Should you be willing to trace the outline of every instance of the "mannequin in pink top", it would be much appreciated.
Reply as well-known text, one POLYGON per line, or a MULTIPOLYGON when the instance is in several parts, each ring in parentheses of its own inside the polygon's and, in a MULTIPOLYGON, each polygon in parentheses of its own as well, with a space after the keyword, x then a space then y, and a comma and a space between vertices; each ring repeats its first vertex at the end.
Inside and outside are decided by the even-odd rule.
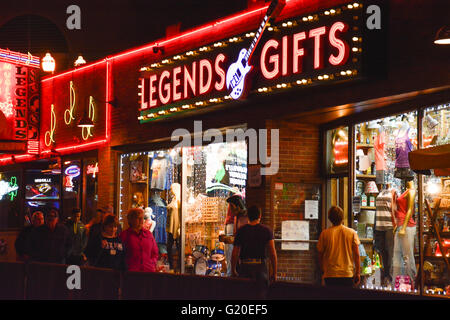
POLYGON ((416 224, 413 218, 413 214, 415 209, 415 197, 416 193, 413 180, 411 180, 406 182, 406 191, 396 199, 396 204, 394 234, 394 247, 392 271, 392 278, 394 282, 397 276, 409 276, 414 289, 414 281, 417 273, 416 268, 414 254, 414 241, 416 233, 416 224))

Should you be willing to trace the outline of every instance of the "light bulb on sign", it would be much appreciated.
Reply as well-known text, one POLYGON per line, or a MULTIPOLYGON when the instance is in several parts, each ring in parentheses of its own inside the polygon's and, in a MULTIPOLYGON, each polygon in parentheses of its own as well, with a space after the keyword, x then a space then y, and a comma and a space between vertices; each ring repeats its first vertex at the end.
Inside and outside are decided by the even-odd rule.
POLYGON ((55 70, 55 62, 54 58, 49 54, 51 53, 46 53, 45 57, 42 60, 42 68, 44 72, 54 72, 55 70))
POLYGON ((74 61, 74 66, 77 67, 81 65, 86 64, 86 62, 84 58, 83 58, 80 54, 75 62, 74 61))

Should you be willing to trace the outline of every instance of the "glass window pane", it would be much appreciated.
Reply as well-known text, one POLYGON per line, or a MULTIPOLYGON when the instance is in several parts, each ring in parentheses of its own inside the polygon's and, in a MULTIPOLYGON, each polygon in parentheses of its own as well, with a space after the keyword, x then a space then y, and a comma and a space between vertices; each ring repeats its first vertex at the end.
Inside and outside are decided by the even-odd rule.
POLYGON ((0 229, 4 229, 21 227, 23 223, 20 219, 20 195, 19 195, 21 183, 20 178, 22 173, 14 171, 9 171, 0 173, 0 229))
POLYGON ((423 141, 422 143, 424 148, 432 147, 439 145, 450 144, 450 103, 439 105, 425 109, 424 117, 422 123, 423 137, 423 141))
POLYGON ((398 290, 416 293, 417 287, 419 257, 418 232, 417 175, 410 169, 408 154, 417 148, 417 112, 412 112, 360 123, 355 126, 355 179, 353 205, 353 226, 362 242, 360 247, 362 280, 360 285, 366 288, 381 288, 385 290, 398 290))
MULTIPOLYGON (((450 176, 438 176, 434 175, 434 170, 430 170, 433 174, 423 176, 423 230, 424 262, 423 266, 424 274, 424 293, 432 295, 442 295, 450 291, 449 272, 448 265, 444 259, 444 255, 450 256, 450 176)), ((432 107, 425 109, 423 121, 423 147, 427 148, 440 145, 450 144, 450 105, 449 103, 432 107)))

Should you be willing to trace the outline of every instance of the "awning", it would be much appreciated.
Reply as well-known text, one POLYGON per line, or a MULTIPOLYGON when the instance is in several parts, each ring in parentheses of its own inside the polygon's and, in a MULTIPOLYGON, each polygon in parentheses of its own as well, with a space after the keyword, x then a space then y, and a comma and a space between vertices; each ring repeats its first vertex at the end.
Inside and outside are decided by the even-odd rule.
POLYGON ((450 144, 439 146, 429 148, 416 150, 409 153, 409 158, 410 168, 417 173, 430 174, 429 170, 434 168, 434 174, 441 176, 446 176, 450 175, 450 144))

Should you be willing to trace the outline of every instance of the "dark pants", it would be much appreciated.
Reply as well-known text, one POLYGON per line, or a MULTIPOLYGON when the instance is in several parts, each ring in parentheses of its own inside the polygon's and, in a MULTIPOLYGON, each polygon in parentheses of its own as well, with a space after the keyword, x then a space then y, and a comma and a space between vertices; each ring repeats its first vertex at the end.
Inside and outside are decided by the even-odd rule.
POLYGON ((267 268, 266 263, 253 264, 242 263, 242 261, 239 265, 239 270, 237 270, 240 277, 245 278, 249 278, 256 281, 256 284, 258 292, 258 298, 265 298, 267 294, 269 286, 269 281, 268 272, 267 268))
POLYGON ((331 286, 340 287, 347 287, 352 288, 354 284, 353 278, 343 277, 335 277, 331 278, 324 278, 325 281, 325 285, 331 287, 331 286))
POLYGON ((388 281, 392 282, 391 275, 391 270, 393 253, 394 245, 394 238, 393 229, 389 229, 384 231, 374 230, 374 238, 375 242, 374 245, 374 249, 380 253, 382 261, 383 269, 383 278, 388 280, 388 281))
POLYGON ((180 250, 180 243, 178 239, 174 239, 172 233, 167 233, 167 244, 168 258, 169 264, 171 269, 175 269, 172 252, 173 244, 176 243, 177 254, 179 254, 180 250))
POLYGON ((74 256, 72 255, 66 259, 66 264, 72 265, 76 265, 81 266, 85 264, 85 262, 82 257, 83 256, 74 256))

